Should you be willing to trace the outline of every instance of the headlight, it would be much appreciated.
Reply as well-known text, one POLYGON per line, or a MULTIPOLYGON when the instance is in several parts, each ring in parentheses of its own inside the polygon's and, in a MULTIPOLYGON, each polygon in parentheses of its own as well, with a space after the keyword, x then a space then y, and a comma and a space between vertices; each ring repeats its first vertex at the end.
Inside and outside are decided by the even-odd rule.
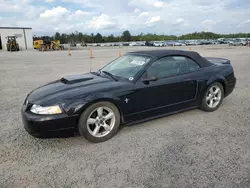
POLYGON ((51 114, 49 115, 56 114, 61 114, 62 112, 61 108, 58 105, 54 106, 43 107, 39 105, 35 105, 35 103, 31 108, 31 110, 30 111, 36 114, 44 114, 42 115, 48 114, 46 115, 51 114))

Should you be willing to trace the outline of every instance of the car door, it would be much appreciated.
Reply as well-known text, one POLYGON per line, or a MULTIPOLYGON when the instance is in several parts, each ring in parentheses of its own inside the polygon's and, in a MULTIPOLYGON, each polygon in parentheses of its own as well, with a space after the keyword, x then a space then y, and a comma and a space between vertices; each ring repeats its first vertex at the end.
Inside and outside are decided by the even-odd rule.
MULTIPOLYGON (((196 95, 197 86, 197 82, 195 76, 194 71, 200 68, 199 65, 192 60, 188 58, 181 56, 168 56, 157 60, 149 66, 141 78, 137 81, 135 85, 134 100, 135 110, 137 113, 141 113, 149 111, 154 110, 171 107, 180 104, 184 104, 195 99, 196 95), (154 77, 157 79, 154 81, 142 81, 146 78, 151 78, 154 77)), ((181 108, 186 107, 182 105, 181 108)), ((174 108, 172 109, 179 110, 174 108)))

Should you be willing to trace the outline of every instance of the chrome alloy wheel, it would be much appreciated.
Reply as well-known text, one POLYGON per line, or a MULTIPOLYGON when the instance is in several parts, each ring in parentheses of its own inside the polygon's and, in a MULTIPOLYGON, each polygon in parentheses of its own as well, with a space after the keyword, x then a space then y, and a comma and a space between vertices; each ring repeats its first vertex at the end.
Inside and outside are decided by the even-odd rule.
POLYGON ((97 108, 91 112, 87 120, 87 128, 90 134, 95 137, 103 137, 109 134, 112 130, 115 124, 115 115, 113 111, 110 108, 106 107, 99 107, 97 108))
POLYGON ((221 89, 216 85, 215 85, 211 87, 208 92, 206 98, 206 102, 209 108, 215 108, 220 102, 222 96, 221 89))

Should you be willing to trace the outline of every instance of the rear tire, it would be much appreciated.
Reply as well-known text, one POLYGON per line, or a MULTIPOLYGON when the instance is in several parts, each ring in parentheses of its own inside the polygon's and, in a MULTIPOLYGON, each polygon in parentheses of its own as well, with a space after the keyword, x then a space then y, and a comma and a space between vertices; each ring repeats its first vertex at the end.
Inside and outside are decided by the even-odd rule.
POLYGON ((203 96, 200 108, 204 111, 208 112, 212 112, 218 109, 222 102, 224 97, 224 89, 221 83, 217 82, 214 82, 209 86, 203 96))
POLYGON ((95 142, 96 143, 105 141, 113 137, 117 132, 119 128, 120 122, 120 115, 119 111, 115 105, 109 102, 98 102, 94 104, 93 104, 86 109, 81 115, 78 124, 78 129, 80 134, 86 139, 91 142, 95 142))

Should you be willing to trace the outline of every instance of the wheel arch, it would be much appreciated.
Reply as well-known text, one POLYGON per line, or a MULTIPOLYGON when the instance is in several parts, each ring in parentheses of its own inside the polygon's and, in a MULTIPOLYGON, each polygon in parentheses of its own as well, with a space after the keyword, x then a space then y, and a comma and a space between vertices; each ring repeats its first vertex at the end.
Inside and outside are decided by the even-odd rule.
POLYGON ((82 113, 90 106, 98 102, 109 102, 116 106, 117 110, 118 109, 120 116, 121 122, 119 123, 123 123, 124 122, 124 118, 123 113, 120 107, 114 99, 106 97, 102 97, 104 98, 100 98, 89 101, 82 106, 78 111, 77 113, 79 114, 78 119, 77 117, 77 122, 78 122, 82 113))
POLYGON ((201 91, 200 89, 200 93, 199 96, 197 100, 197 101, 199 105, 202 101, 202 99, 205 93, 209 86, 215 82, 217 82, 221 84, 222 84, 224 92, 224 96, 226 92, 226 82, 225 78, 221 77, 213 77, 211 78, 203 85, 201 91))
POLYGON ((208 80, 206 84, 206 88, 208 88, 212 83, 217 82, 221 84, 223 86, 224 94, 226 93, 226 88, 227 90, 226 86, 226 82, 227 82, 225 78, 221 76, 217 76, 215 77, 214 77, 208 80))

